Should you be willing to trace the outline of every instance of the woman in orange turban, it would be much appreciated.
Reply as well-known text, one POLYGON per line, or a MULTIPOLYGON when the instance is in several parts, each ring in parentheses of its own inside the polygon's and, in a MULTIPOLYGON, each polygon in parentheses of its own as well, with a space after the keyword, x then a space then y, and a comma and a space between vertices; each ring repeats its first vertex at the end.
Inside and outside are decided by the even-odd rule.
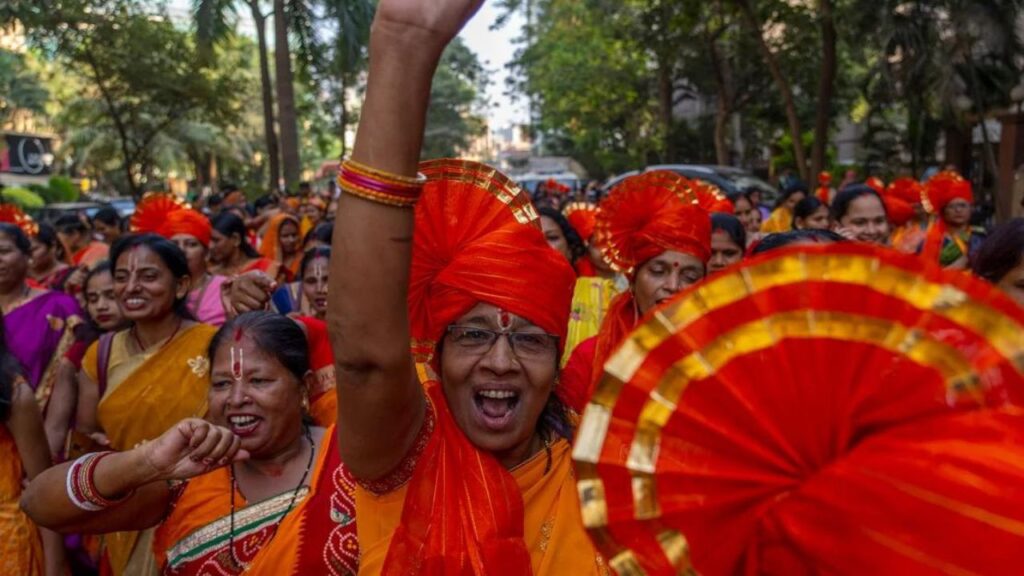
POLYGON ((345 462, 359 482, 356 498, 362 574, 457 575, 601 574, 607 571, 583 529, 570 461, 568 437, 572 434, 564 409, 553 394, 575 275, 566 259, 547 245, 528 195, 494 169, 475 163, 441 160, 418 166, 432 76, 444 48, 480 4, 478 0, 436 0, 430 3, 381 0, 372 27, 367 95, 352 158, 344 163, 339 179, 342 189, 332 250, 328 320, 337 369, 339 447, 345 462), (429 360, 438 377, 421 384, 409 341, 421 360, 429 360))
POLYGON ((711 222, 709 210, 703 208, 718 201, 714 196, 701 193, 705 188, 693 186, 689 180, 669 171, 653 171, 624 179, 603 202, 598 215, 595 234, 608 259, 629 278, 630 288, 612 300, 598 335, 580 344, 566 365, 562 378, 562 393, 571 407, 580 411, 591 387, 593 372, 643 316, 658 304, 705 277, 711 252, 711 222))
POLYGON ((970 257, 977 252, 987 235, 984 228, 972 226, 970 222, 974 200, 973 190, 970 182, 955 172, 947 171, 933 176, 925 185, 925 209, 935 217, 928 231, 923 252, 924 257, 938 260, 942 266, 964 269, 968 267, 970 257))
POLYGON ((904 177, 897 179, 890 183, 883 194, 893 231, 891 243, 896 250, 906 253, 915 253, 920 250, 925 238, 928 225, 928 216, 923 207, 923 186, 912 178, 904 177))
POLYGON ((155 233, 175 243, 185 253, 192 283, 187 302, 188 307, 197 320, 203 323, 218 326, 224 324, 226 318, 221 296, 221 287, 226 277, 209 273, 207 261, 212 234, 212 225, 207 217, 167 195, 153 195, 146 198, 139 204, 131 220, 131 231, 141 233, 155 233))
POLYGON ((528 573, 535 572, 598 574, 598 558, 583 531, 568 465, 571 428, 565 409, 553 393, 575 275, 566 259, 547 245, 527 194, 491 168, 467 162, 441 160, 420 167, 428 180, 405 237, 412 233, 412 259, 404 249, 405 266, 387 260, 390 242, 369 230, 398 235, 394 213, 344 193, 333 262, 329 280, 339 306, 328 311, 338 366, 339 423, 343 420, 342 449, 360 481, 356 514, 373 520, 358 523, 363 572, 374 574, 528 573), (411 335, 418 359, 429 363, 439 378, 422 385, 417 381, 405 334, 411 335), (381 314, 381 304, 396 308, 407 293, 408 314, 381 314), (410 270, 407 291, 394 289, 405 282, 401 270, 410 270), (347 367, 377 365, 369 372, 347 367), (398 316, 405 325, 396 326, 389 316, 398 316))

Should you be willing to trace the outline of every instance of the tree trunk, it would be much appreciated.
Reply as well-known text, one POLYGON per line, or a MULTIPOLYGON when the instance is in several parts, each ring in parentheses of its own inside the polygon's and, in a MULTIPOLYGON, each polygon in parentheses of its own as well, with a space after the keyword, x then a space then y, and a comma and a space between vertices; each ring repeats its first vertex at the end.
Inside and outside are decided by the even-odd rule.
POLYGON ((257 34, 261 83, 262 100, 264 121, 265 141, 269 175, 268 188, 271 192, 278 190, 280 185, 280 155, 275 127, 273 95, 273 87, 269 69, 268 52, 265 27, 266 16, 261 12, 258 0, 250 0, 249 4, 257 34))
POLYGON ((291 192, 297 190, 301 175, 301 168, 293 78, 288 37, 289 27, 284 0, 274 0, 275 57, 276 71, 276 82, 278 101, 278 120, 280 128, 280 140, 283 169, 286 189, 291 192))
POLYGON ((717 164, 723 166, 730 165, 730 153, 728 144, 727 133, 729 121, 732 114, 732 104, 734 96, 731 84, 731 73, 728 62, 721 57, 715 36, 709 34, 707 41, 709 55, 711 59, 714 79, 716 87, 716 110, 714 130, 714 141, 717 164))
POLYGON ((671 71, 663 62, 658 68, 659 112, 663 132, 662 141, 662 163, 670 163, 675 161, 675 152, 672 137, 672 128, 674 92, 671 71))
POLYGON ((341 158, 347 157, 348 152, 346 139, 349 122, 349 112, 347 104, 347 82, 344 74, 340 74, 340 120, 341 132, 340 136, 341 152, 341 158))
POLYGON ((783 72, 779 63, 767 42, 764 36, 761 24, 749 0, 734 0, 742 13, 746 24, 756 38, 763 58, 782 97, 787 119, 790 135, 793 141, 793 152, 797 164, 796 168, 802 179, 806 182, 811 181, 802 140, 802 131, 791 86, 783 72))
POLYGON ((812 151, 812 167, 811 174, 816 175, 825 169, 826 153, 829 142, 829 132, 831 117, 831 107, 833 96, 837 65, 836 44, 836 34, 833 11, 832 0, 819 0, 819 17, 822 48, 822 59, 818 87, 818 95, 814 141, 812 151))

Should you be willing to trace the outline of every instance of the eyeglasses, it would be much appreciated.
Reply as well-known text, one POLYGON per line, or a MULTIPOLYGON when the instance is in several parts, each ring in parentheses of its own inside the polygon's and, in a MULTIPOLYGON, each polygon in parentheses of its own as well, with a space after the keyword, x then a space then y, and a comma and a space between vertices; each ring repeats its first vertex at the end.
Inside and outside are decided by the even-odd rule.
POLYGON ((500 336, 505 336, 514 354, 521 359, 529 359, 549 357, 557 352, 559 337, 545 333, 496 331, 472 326, 452 325, 447 328, 447 333, 452 344, 465 351, 478 354, 482 354, 490 351, 500 336))

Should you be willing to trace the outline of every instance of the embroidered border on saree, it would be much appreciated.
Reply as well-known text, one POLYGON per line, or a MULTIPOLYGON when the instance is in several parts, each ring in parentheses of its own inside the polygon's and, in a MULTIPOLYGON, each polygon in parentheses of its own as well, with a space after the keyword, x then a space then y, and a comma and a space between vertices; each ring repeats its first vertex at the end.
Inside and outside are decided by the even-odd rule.
POLYGON ((43 373, 35 392, 36 399, 41 409, 45 412, 56 383, 57 371, 60 362, 75 342, 75 329, 84 322, 78 315, 70 315, 64 319, 64 329, 54 354, 43 373))
MULTIPOLYGON (((231 519, 227 515, 193 532, 182 539, 169 549, 167 555, 167 569, 173 570, 185 563, 195 561, 228 544, 231 539, 231 519)), ((238 543, 280 521, 286 514, 293 495, 292 491, 282 494, 240 510, 235 515, 235 526, 234 541, 238 543)), ((294 500, 299 503, 308 496, 311 490, 309 486, 302 486, 294 500)))

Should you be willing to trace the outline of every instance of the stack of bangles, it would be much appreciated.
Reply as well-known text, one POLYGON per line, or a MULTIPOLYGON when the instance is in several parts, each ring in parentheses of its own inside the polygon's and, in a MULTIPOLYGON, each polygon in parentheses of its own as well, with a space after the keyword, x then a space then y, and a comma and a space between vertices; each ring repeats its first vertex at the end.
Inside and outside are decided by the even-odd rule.
POLYGON ((86 454, 74 461, 68 471, 66 482, 67 494, 73 505, 82 510, 92 512, 102 511, 123 502, 133 494, 129 493, 116 500, 109 499, 101 495, 96 487, 94 477, 96 468, 101 460, 115 452, 113 451, 86 454))
POLYGON ((372 168, 350 160, 345 160, 342 165, 338 179, 338 185, 346 193, 367 200, 388 205, 407 208, 415 206, 421 194, 426 178, 421 174, 414 178, 393 174, 372 168))

